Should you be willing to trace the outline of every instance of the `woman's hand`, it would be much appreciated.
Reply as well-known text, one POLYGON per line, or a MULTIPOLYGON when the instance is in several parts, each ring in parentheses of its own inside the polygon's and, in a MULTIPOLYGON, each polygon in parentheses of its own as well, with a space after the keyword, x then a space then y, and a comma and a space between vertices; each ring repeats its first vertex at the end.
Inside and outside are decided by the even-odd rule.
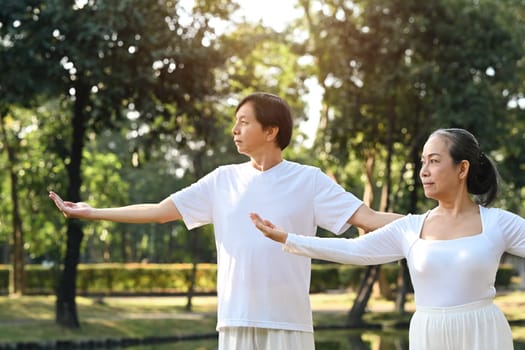
POLYGON ((49 196, 54 202, 58 209, 62 212, 65 217, 70 218, 83 218, 88 219, 93 208, 87 204, 82 202, 76 203, 71 202, 67 201, 63 201, 60 196, 52 191, 50 191, 49 196))
POLYGON ((250 217, 255 226, 267 237, 277 242, 285 243, 289 234, 276 227, 274 224, 267 220, 263 220, 258 214, 254 213, 250 213, 250 217))

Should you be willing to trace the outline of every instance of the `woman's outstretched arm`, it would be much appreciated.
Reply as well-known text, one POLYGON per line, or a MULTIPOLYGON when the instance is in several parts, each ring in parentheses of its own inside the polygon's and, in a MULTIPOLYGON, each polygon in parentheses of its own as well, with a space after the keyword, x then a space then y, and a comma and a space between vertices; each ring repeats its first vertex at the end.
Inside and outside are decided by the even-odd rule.
POLYGON ((275 241, 283 244, 283 249, 288 252, 295 254, 328 261, 347 264, 370 265, 380 264, 399 260, 405 257, 404 254, 408 246, 408 242, 399 226, 394 223, 386 226, 380 229, 355 238, 338 238, 307 236, 292 233, 288 233, 277 227, 271 222, 262 218, 255 213, 251 213, 250 216, 255 226, 267 237, 275 241))

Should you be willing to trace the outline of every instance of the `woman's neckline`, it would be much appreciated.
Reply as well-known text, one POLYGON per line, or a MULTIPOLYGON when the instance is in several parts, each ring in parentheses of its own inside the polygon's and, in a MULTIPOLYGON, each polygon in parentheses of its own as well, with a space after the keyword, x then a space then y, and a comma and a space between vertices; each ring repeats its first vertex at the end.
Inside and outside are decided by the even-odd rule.
POLYGON ((476 233, 468 235, 460 236, 455 237, 447 239, 434 239, 422 238, 421 236, 422 232, 425 222, 432 211, 433 209, 427 211, 424 218, 421 226, 419 230, 418 239, 418 240, 428 242, 448 242, 457 241, 470 238, 473 238, 484 235, 485 227, 483 217, 483 209, 481 205, 478 205, 480 218, 481 222, 481 232, 476 233))

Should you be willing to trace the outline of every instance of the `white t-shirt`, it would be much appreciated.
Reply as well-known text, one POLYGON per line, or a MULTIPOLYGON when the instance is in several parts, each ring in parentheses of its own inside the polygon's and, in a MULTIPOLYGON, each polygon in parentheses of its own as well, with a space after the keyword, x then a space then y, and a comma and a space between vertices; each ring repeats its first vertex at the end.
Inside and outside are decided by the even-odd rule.
POLYGON ((525 220, 517 215, 501 209, 480 207, 482 230, 481 234, 448 240, 428 240, 420 239, 420 233, 428 213, 420 215, 409 215, 366 235, 353 239, 306 237, 290 234, 283 248, 286 251, 315 258, 348 264, 371 265, 386 263, 406 258, 415 293, 416 306, 443 307, 461 305, 486 299, 492 299, 496 292, 494 285, 496 275, 502 254, 506 252, 525 258, 525 220))
POLYGON ((279 164, 264 172, 257 170, 249 163, 224 166, 218 168, 192 185, 175 193, 171 197, 189 229, 210 223, 214 225, 218 264, 218 320, 217 329, 224 327, 255 327, 313 332, 309 293, 311 259, 283 252, 280 244, 265 237, 251 222, 249 213, 254 212, 290 231, 301 232, 306 235, 314 236, 318 225, 339 235, 349 228, 347 221, 363 203, 317 168, 284 160, 279 164))

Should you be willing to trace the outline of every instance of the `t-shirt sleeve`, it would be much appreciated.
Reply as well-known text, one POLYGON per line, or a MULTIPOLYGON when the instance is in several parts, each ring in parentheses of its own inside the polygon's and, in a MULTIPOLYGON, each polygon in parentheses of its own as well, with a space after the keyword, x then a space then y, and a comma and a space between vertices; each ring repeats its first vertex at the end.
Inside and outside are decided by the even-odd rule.
POLYGON ((171 195, 171 199, 181 214, 184 222, 188 229, 192 229, 201 226, 212 223, 213 211, 213 192, 215 180, 218 175, 219 169, 216 169, 193 184, 176 192, 171 195))
POLYGON ((385 226, 377 230, 355 238, 327 238, 306 236, 293 234, 289 234, 286 242, 283 246, 283 250, 292 253, 317 259, 346 264, 367 265, 381 264, 396 261, 404 258, 409 246, 408 236, 405 225, 406 220, 400 219, 385 226))
POLYGON ((347 191, 320 170, 316 170, 315 181, 315 189, 316 193, 313 205, 316 224, 321 227, 335 234, 341 234, 347 230, 350 226, 347 221, 362 204, 364 203, 351 193, 347 191))

